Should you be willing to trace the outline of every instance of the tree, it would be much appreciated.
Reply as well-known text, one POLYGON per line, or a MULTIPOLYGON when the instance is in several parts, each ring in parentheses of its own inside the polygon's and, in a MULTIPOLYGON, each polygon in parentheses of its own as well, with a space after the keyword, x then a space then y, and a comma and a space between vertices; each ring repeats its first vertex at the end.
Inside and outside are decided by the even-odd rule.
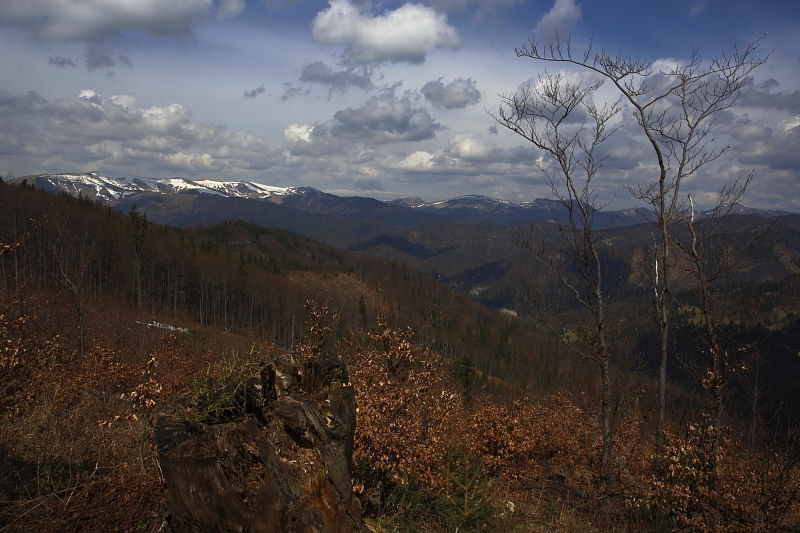
POLYGON ((659 332, 658 393, 657 423, 655 439, 654 470, 660 474, 663 461, 666 412, 666 376, 673 297, 672 293, 673 247, 671 227, 679 221, 685 209, 681 188, 684 180, 697 174, 703 167, 719 158, 727 147, 717 147, 713 133, 716 115, 736 105, 740 91, 752 81, 752 72, 766 61, 769 55, 758 56, 760 39, 753 40, 741 51, 735 48, 731 54, 722 54, 705 64, 695 46, 688 61, 659 70, 652 61, 621 53, 613 55, 604 50, 595 50, 591 40, 581 54, 573 50, 571 39, 562 40, 557 37, 553 45, 540 45, 532 36, 526 44, 515 49, 517 56, 547 62, 576 67, 611 83, 619 96, 619 101, 635 118, 639 131, 652 150, 654 175, 626 186, 632 195, 650 206, 657 229, 653 274, 654 287, 650 301, 659 332))
POLYGON ((503 95, 497 122, 529 141, 547 155, 552 166, 543 163, 540 167, 550 188, 563 209, 563 214, 553 213, 557 220, 557 240, 550 239, 543 233, 534 229, 519 236, 518 243, 540 264, 556 277, 578 307, 577 319, 564 328, 564 315, 559 321, 553 318, 536 287, 532 288, 531 299, 538 319, 553 332, 574 352, 597 365, 602 382, 602 447, 601 476, 607 492, 611 492, 611 476, 613 433, 613 404, 610 362, 613 350, 608 313, 609 293, 612 287, 609 263, 603 260, 600 248, 609 228, 596 228, 595 214, 603 208, 593 188, 593 181, 606 158, 597 151, 614 131, 609 125, 621 109, 617 103, 597 107, 592 98, 603 82, 568 82, 559 74, 541 74, 535 86, 530 84, 516 93, 503 95))
POLYGON ((706 463, 709 469, 708 490, 715 491, 719 472, 719 460, 727 388, 735 372, 746 366, 747 358, 754 350, 752 343, 741 342, 736 334, 743 328, 748 318, 758 310, 751 305, 743 305, 743 293, 734 286, 734 274, 753 268, 764 253, 763 246, 775 223, 763 225, 745 235, 733 233, 726 235, 726 224, 733 209, 744 200, 745 192, 753 177, 752 172, 745 179, 726 186, 718 193, 715 208, 705 212, 697 212, 692 197, 688 196, 690 208, 685 219, 686 232, 676 232, 675 242, 689 263, 684 271, 693 279, 698 302, 697 315, 693 322, 699 340, 698 352, 686 361, 689 372, 712 397, 706 413, 710 444, 706 463))
POLYGON ((145 214, 141 212, 137 209, 136 204, 133 204, 129 211, 127 221, 127 227, 133 250, 135 276, 137 301, 140 313, 143 313, 143 280, 145 267, 146 251, 145 239, 148 222, 145 214))

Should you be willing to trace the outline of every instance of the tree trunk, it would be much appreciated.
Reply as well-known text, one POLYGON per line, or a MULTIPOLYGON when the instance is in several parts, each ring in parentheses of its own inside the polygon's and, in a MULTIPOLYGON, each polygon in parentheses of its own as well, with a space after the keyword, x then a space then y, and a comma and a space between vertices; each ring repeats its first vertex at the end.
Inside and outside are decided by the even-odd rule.
POLYGON ((602 428, 603 438, 602 461, 603 482, 605 486, 606 493, 610 495, 612 488, 612 461, 613 457, 612 450, 613 443, 612 422, 613 415, 612 410, 612 388, 610 376, 609 358, 605 358, 600 365, 600 369, 603 383, 602 404, 602 428))

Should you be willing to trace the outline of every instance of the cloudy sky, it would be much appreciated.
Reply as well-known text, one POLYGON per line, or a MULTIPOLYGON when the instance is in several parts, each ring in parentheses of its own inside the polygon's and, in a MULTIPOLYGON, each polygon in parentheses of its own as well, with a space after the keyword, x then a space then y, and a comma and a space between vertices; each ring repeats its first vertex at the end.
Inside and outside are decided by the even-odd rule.
MULTIPOLYGON (((704 58, 718 55, 764 35, 760 50, 772 53, 732 112, 721 115, 715 135, 720 146, 731 145, 725 155, 686 185, 699 198, 709 198, 725 181, 756 170, 747 201, 752 206, 800 211, 800 2, 793 0, 425 0, 420 3, 375 0, 1 0, 0 5, 0 171, 1 175, 99 171, 112 176, 185 177, 192 179, 247 180, 270 185, 312 186, 335 194, 393 198, 416 195, 428 201, 475 193, 516 201, 549 196, 541 174, 541 153, 493 120, 503 94, 513 93, 543 72, 545 65, 515 55, 514 50, 532 35, 543 41, 571 33, 578 48, 593 35, 597 47, 634 54, 662 65, 685 62, 695 44, 704 58)), ((603 198, 615 198, 615 207, 634 205, 623 184, 649 178, 651 156, 625 114, 597 187, 603 198)))

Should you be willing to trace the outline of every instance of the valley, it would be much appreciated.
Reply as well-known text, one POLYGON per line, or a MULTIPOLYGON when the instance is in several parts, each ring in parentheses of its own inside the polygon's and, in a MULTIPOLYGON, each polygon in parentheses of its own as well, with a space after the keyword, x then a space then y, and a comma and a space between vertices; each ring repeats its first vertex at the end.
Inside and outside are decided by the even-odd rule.
MULTIPOLYGON (((87 531, 109 527, 157 530, 164 496, 151 429, 160 410, 201 400, 197 393, 246 379, 260 363, 286 357, 336 356, 348 366, 358 408, 353 456, 353 486, 369 526, 380 532, 412 523, 427 531, 445 530, 449 520, 440 499, 459 490, 442 465, 480 474, 475 511, 496 528, 560 527, 572 531, 605 531, 614 523, 632 532, 640 525, 693 519, 695 509, 657 503, 651 468, 656 330, 642 293, 647 288, 645 264, 652 238, 650 223, 611 227, 599 248, 612 270, 610 315, 618 333, 612 367, 616 388, 617 453, 627 461, 613 468, 619 495, 601 507, 597 423, 600 389, 594 364, 575 353, 565 339, 581 330, 550 331, 535 320, 529 292, 535 280, 552 313, 570 324, 582 315, 555 280, 516 245, 525 232, 556 239, 555 223, 547 219, 498 223, 465 213, 462 201, 451 216, 368 199, 338 199, 266 188, 262 199, 148 189, 128 195, 119 187, 117 204, 79 191, 52 190, 27 176, 16 185, 0 183, 2 365, 0 369, 0 439, 3 504, 0 515, 9 530, 74 528, 77 515, 87 531), (568 514, 541 515, 545 505, 570 506, 568 514), (284 193, 296 203, 290 207, 273 197, 284 193), (400 501, 406 497, 423 503, 407 509, 400 501)), ((733 295, 724 332, 739 350, 731 354, 737 370, 728 387, 725 422, 726 469, 720 479, 719 497, 725 501, 731 531, 748 531, 751 511, 771 502, 760 520, 771 527, 796 523, 798 475, 795 424, 800 413, 798 268, 800 255, 800 216, 789 214, 775 220, 763 213, 731 214, 720 234, 734 245, 765 234, 750 260, 727 281, 733 295)), ((670 436, 676 447, 668 491, 694 491, 692 468, 708 443, 698 430, 708 398, 694 371, 705 358, 697 325, 698 298, 685 264, 678 263, 675 280, 675 359, 670 366, 670 436)), ((254 190, 239 185, 221 189, 250 193, 254 190)), ((713 505, 695 494, 698 505, 713 505)))

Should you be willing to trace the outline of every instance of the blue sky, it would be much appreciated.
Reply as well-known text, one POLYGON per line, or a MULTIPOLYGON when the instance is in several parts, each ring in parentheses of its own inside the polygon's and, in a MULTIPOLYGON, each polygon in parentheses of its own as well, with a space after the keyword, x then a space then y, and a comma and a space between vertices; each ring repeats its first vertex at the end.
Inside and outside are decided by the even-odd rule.
MULTIPOLYGON (((501 98, 536 78, 546 66, 514 55, 514 49, 533 34, 546 41, 555 32, 572 35, 579 48, 593 35, 596 47, 633 54, 664 65, 684 62, 696 44, 704 57, 712 57, 763 35, 761 51, 771 54, 733 111, 722 116, 715 133, 720 146, 731 145, 727 153, 686 184, 686 191, 710 203, 721 184, 755 170, 747 202, 757 207, 800 211, 800 3, 795 0, 678 0, 658 2, 643 0, 430 0, 423 3, 356 0, 82 0, 3 0, 0 4, 0 174, 99 171, 113 176, 184 177, 191 179, 246 180, 277 186, 311 186, 337 194, 392 198, 415 195, 430 201, 466 194, 481 194, 516 201, 550 196, 541 173, 542 154, 492 120, 501 98)), ((634 203, 623 185, 647 178, 652 160, 634 129, 621 132, 608 167, 597 179, 598 192, 620 208, 634 203)))

